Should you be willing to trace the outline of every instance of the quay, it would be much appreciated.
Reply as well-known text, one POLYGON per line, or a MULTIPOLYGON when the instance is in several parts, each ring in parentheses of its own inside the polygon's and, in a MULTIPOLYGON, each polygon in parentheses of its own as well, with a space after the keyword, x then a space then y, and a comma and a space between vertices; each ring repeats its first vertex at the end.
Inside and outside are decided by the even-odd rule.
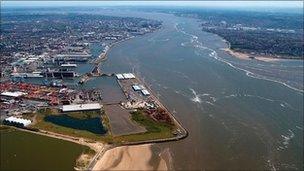
POLYGON ((168 138, 159 139, 142 141, 132 142, 127 142, 122 144, 127 145, 133 145, 149 143, 157 143, 169 141, 175 141, 183 139, 187 137, 188 135, 188 131, 182 125, 170 110, 162 104, 160 100, 157 96, 151 89, 149 86, 133 73, 126 73, 122 74, 114 74, 116 75, 117 79, 117 81, 128 100, 132 101, 134 99, 130 99, 130 96, 133 96, 140 93, 134 93, 134 92, 138 91, 134 89, 134 85, 139 85, 142 87, 141 91, 141 95, 136 97, 137 99, 141 97, 143 97, 143 99, 138 100, 141 101, 150 101, 154 102, 157 106, 165 110, 165 111, 173 122, 174 124, 177 128, 174 137, 168 138), (122 78, 121 75, 123 76, 127 76, 127 78, 122 78))

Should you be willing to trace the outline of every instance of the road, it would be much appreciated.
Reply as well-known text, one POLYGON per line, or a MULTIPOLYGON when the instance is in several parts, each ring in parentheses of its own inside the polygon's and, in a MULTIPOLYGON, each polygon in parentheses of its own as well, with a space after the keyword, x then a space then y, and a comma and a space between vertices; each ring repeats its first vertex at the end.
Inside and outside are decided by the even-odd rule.
POLYGON ((87 168, 87 170, 93 170, 94 167, 101 156, 104 155, 105 152, 110 149, 113 148, 111 145, 107 145, 103 146, 101 150, 95 154, 95 155, 91 161, 87 168))

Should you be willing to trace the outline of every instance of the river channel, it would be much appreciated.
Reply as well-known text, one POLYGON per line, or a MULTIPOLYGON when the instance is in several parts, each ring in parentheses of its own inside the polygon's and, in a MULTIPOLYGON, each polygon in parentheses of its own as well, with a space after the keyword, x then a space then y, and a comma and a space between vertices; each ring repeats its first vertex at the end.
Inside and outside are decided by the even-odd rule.
POLYGON ((108 59, 101 67, 102 71, 107 73, 120 72, 134 72, 142 78, 159 96, 161 100, 179 119, 189 132, 189 137, 181 141, 155 145, 155 149, 162 151, 166 148, 170 151, 173 163, 173 168, 185 170, 196 169, 303 169, 303 93, 292 85, 303 85, 303 61, 267 62, 253 61, 242 61, 231 56, 222 51, 227 45, 223 39, 216 35, 201 31, 198 20, 178 17, 167 14, 121 11, 104 11, 100 14, 113 15, 144 17, 163 21, 163 26, 161 30, 122 43, 116 46, 109 52, 108 59), (292 78, 286 82, 282 82, 282 72, 292 78), (262 74, 274 71, 270 74, 262 74))

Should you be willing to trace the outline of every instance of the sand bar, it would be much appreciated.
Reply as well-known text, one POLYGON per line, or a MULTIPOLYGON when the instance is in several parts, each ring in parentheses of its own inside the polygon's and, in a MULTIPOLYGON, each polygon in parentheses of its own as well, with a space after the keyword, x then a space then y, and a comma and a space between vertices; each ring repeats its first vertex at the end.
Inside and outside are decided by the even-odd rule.
POLYGON ((151 166, 150 161, 152 157, 152 150, 151 148, 152 144, 147 144, 143 145, 125 146, 115 148, 107 151, 98 161, 94 167, 93 170, 168 170, 167 167, 165 160, 161 158, 158 166, 151 166))
POLYGON ((254 57, 255 60, 258 60, 266 62, 272 62, 276 61, 285 60, 283 59, 276 58, 264 56, 253 55, 245 53, 239 52, 234 51, 228 48, 226 48, 222 49, 222 50, 235 57, 242 60, 252 60, 252 59, 248 57, 251 57, 249 56, 254 57))

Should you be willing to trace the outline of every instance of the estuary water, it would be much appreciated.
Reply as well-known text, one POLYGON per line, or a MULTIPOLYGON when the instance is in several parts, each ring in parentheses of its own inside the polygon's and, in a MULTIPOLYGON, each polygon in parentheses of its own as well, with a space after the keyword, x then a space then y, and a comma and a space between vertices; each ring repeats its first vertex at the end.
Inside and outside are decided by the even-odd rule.
POLYGON ((131 16, 162 20, 164 24, 159 31, 135 38, 115 46, 110 50, 107 61, 101 66, 101 70, 106 73, 129 72, 134 72, 143 79, 158 95, 161 100, 177 117, 189 132, 189 137, 181 141, 154 145, 154 149, 159 152, 166 150, 171 153, 171 168, 184 170, 201 169, 283 169, 287 170, 294 169, 303 169, 303 67, 303 61, 265 62, 252 60, 248 61, 242 61, 231 56, 222 51, 227 45, 219 36, 201 31, 198 20, 178 17, 168 14, 122 11, 103 11, 97 12, 104 15, 131 16))

